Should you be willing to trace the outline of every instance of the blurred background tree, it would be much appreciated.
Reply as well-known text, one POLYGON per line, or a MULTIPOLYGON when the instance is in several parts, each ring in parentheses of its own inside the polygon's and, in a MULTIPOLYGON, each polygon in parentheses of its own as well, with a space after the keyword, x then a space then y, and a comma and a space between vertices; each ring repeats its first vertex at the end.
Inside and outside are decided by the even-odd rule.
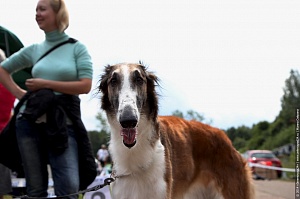
POLYGON ((186 119, 187 120, 195 120, 201 122, 205 122, 207 124, 211 124, 212 122, 212 121, 210 118, 209 120, 204 117, 204 115, 197 112, 193 110, 188 110, 185 114, 181 111, 180 110, 176 110, 172 112, 172 115, 175 116, 186 119))
POLYGON ((88 132, 90 139, 94 155, 96 156, 97 152, 101 147, 102 144, 105 144, 107 147, 109 143, 109 138, 110 134, 108 125, 107 120, 105 116, 102 112, 98 112, 96 118, 99 122, 99 125, 100 131, 90 131, 88 132))
POLYGON ((294 117, 296 108, 300 108, 300 76, 298 71, 291 70, 290 75, 290 77, 285 81, 284 94, 281 100, 281 106, 282 108, 279 114, 279 117, 284 120, 285 123, 287 124, 291 123, 295 123, 295 119, 294 117))

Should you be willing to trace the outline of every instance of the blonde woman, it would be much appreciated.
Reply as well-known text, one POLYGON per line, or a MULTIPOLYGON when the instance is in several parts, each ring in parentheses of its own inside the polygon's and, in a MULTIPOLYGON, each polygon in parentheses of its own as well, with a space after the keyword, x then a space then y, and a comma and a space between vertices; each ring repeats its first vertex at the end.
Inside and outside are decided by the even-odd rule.
MULTIPOLYGON (((36 21, 40 29, 45 32, 45 39, 43 42, 26 47, 14 54, 3 62, 0 67, 0 81, 16 98, 20 99, 20 104, 15 117, 15 132, 25 174, 28 197, 47 197, 48 180, 47 163, 51 166, 55 192, 56 196, 62 196, 72 194, 77 192, 81 189, 85 189, 94 179, 96 175, 96 170, 89 140, 85 129, 80 117, 80 102, 78 95, 87 93, 91 90, 93 68, 90 56, 85 46, 78 41, 75 43, 69 43, 59 47, 37 62, 38 59, 48 50, 57 44, 69 39, 69 36, 64 32, 69 24, 69 17, 64 0, 39 0, 36 7, 36 21), (25 84, 29 91, 27 92, 19 87, 11 78, 11 74, 26 67, 30 67, 33 65, 32 74, 33 78, 27 79, 25 84)), ((77 196, 67 196, 63 198, 77 198, 77 196)))

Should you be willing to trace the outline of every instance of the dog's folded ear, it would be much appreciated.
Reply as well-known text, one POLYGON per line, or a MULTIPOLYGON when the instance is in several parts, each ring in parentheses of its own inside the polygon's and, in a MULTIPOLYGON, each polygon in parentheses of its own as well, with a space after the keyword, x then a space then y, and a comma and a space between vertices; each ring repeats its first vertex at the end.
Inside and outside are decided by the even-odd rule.
POLYGON ((152 86, 159 86, 159 79, 155 74, 151 72, 147 72, 146 75, 147 73, 147 81, 151 81, 152 82, 152 86))
POLYGON ((110 65, 106 65, 108 66, 105 66, 104 74, 101 77, 99 82, 100 82, 99 86, 98 88, 100 92, 105 93, 107 92, 107 83, 109 76, 112 67, 110 65))
POLYGON ((151 84, 147 86, 158 86, 159 84, 159 78, 152 72, 147 70, 147 67, 140 61, 139 60, 139 65, 143 71, 144 74, 146 74, 147 82, 148 85, 149 83, 151 84))
POLYGON ((157 76, 153 73, 148 71, 146 71, 147 85, 147 98, 149 109, 149 115, 154 119, 157 117, 158 113, 158 108, 159 110, 158 103, 158 96, 159 96, 157 92, 156 91, 155 87, 158 86, 159 86, 159 80, 157 76))
POLYGON ((100 81, 100 83, 98 87, 99 92, 104 93, 108 92, 107 91, 107 82, 108 78, 104 77, 104 75, 103 75, 100 81))
POLYGON ((100 79, 98 83, 99 86, 97 87, 98 93, 102 93, 101 101, 102 101, 101 107, 103 110, 107 110, 110 106, 110 104, 108 96, 108 83, 109 77, 111 73, 112 69, 112 66, 108 65, 104 67, 106 68, 105 69, 103 74, 102 74, 100 79))

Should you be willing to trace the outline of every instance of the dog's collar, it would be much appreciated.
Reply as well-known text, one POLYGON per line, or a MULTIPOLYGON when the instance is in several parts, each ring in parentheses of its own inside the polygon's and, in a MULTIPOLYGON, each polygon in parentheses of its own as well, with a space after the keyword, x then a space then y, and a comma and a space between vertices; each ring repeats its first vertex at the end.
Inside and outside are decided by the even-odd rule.
POLYGON ((125 174, 117 174, 116 170, 112 170, 111 177, 112 178, 116 178, 114 179, 126 177, 132 175, 131 173, 125 174))

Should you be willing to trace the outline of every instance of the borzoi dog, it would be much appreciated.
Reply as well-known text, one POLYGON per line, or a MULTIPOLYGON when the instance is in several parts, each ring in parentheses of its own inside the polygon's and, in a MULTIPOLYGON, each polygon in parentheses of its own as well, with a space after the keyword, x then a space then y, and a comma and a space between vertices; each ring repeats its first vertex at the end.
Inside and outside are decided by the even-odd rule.
POLYGON ((101 79, 99 88, 102 93, 102 109, 106 112, 111 131, 111 135, 109 149, 112 156, 115 181, 112 185, 112 198, 117 199, 240 199, 252 199, 254 194, 249 169, 224 132, 220 130, 196 121, 188 121, 172 116, 158 116, 158 99, 155 87, 158 83, 158 78, 141 64, 128 64, 124 63, 106 67, 101 79))

